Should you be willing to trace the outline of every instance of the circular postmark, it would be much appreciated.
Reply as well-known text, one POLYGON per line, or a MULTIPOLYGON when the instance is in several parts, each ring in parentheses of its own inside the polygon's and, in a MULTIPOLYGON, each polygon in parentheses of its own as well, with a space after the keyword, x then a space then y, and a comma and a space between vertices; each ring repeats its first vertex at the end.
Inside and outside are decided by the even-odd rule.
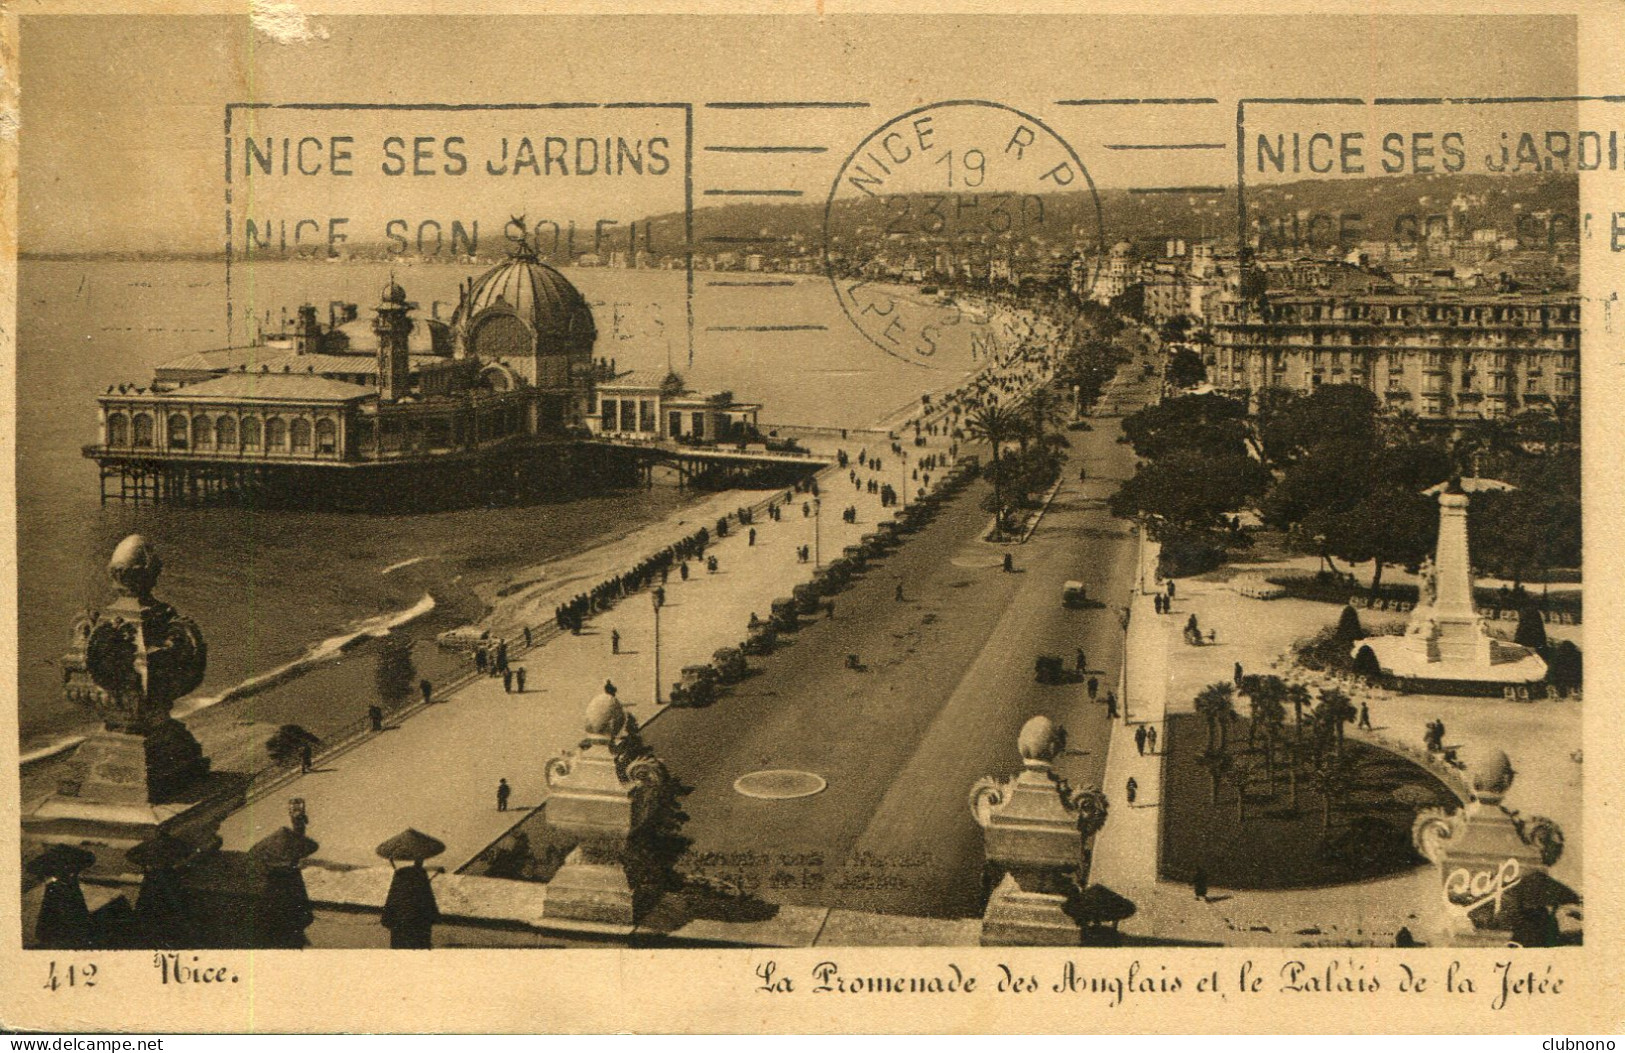
POLYGON ((827 198, 824 222, 824 269, 844 313, 864 337, 887 354, 928 367, 943 349, 958 346, 974 360, 999 355, 1019 334, 992 304, 995 295, 1025 286, 1090 288, 1102 238, 1102 214, 1092 180, 1076 150, 1042 121, 1008 105, 982 100, 953 100, 923 106, 894 117, 864 138, 843 162, 827 198))

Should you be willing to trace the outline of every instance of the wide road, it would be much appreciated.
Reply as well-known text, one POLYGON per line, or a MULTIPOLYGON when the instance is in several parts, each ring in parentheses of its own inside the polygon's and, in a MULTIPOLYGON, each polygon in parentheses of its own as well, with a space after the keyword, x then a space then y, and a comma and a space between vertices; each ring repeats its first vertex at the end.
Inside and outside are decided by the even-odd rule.
POLYGON ((1044 713, 1068 726, 1071 741, 1061 769, 1076 786, 1097 784, 1105 766, 1106 707, 1088 702, 1084 684, 1045 686, 1034 683, 1034 658, 1044 652, 1063 655, 1070 669, 1076 649, 1084 648, 1101 697, 1117 685, 1122 637, 1118 613, 1136 574, 1136 544, 1127 524, 1109 517, 1103 501, 1132 470, 1133 453, 1118 442, 1116 420, 1099 419, 1091 432, 1073 432, 1064 484, 1038 529, 1025 546, 992 546, 980 540, 991 519, 979 506, 988 489, 980 481, 944 508, 936 520, 836 598, 836 617, 809 623, 772 657, 758 661, 762 671, 706 710, 671 710, 649 725, 645 736, 667 767, 693 790, 685 800, 691 849, 679 865, 686 872, 730 881, 771 902, 950 918, 979 915, 983 907, 981 834, 966 804, 971 784, 982 775, 1010 776, 1019 769, 1016 734, 1029 717, 1044 713), (818 796, 776 802, 747 798, 732 789, 738 775, 778 767, 814 772, 829 784, 818 796), (1082 611, 1061 607, 1061 584, 1080 579, 1105 605, 1082 611), (1003 552, 1013 552, 1018 573, 1001 572, 1003 552), (863 669, 846 669, 846 655, 857 654, 863 669))

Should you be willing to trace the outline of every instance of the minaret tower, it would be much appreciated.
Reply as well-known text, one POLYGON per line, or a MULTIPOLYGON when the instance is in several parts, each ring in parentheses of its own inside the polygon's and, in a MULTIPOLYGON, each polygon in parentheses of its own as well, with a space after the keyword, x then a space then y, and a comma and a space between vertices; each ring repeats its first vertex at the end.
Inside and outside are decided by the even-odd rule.
POLYGON ((409 393, 409 339, 413 324, 408 313, 418 305, 407 302, 405 291, 392 279, 383 292, 382 301, 377 307, 373 327, 378 340, 378 386, 381 399, 385 401, 396 401, 409 393))

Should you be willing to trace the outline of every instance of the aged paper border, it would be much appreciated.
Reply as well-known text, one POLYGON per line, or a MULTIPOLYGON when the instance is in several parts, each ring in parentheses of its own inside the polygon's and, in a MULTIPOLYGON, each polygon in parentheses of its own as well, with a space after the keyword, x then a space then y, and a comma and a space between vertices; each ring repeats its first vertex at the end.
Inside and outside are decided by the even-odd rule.
MULTIPOLYGON (((45 952, 23 952, 16 907, 0 910, 0 1027, 46 1031, 215 1032, 1255 1032, 1618 1033, 1625 1022, 1625 913, 1611 863, 1625 857, 1618 785, 1625 749, 1618 741, 1622 668, 1599 632, 1586 634, 1593 650, 1583 728, 1590 772, 1584 801, 1588 908, 1584 948, 1517 952, 1519 962, 1539 969, 1549 962, 1567 979, 1564 995, 1492 1013, 1483 997, 1460 1000, 1402 995, 1390 987, 1372 996, 1135 999, 1107 1011, 1093 997, 1060 995, 910 996, 768 995, 756 991, 755 966, 769 959, 802 976, 819 960, 835 959, 852 971, 915 973, 960 964, 992 983, 1001 960, 1050 974, 1070 955, 1104 969, 1131 961, 1177 960, 1186 977, 1216 970, 1227 979, 1250 957, 1269 975, 1291 952, 1257 948, 1052 951, 1035 949, 924 948, 703 951, 699 950, 445 951, 420 957, 357 951, 226 953, 245 981, 232 990, 160 990, 146 952, 98 955, 105 984, 67 997, 40 988, 45 952)), ((1603 332, 1600 311, 1584 316, 1587 598, 1594 625, 1620 626, 1625 533, 1620 520, 1623 463, 1610 411, 1625 385, 1613 338, 1603 332)), ((1086 14, 1074 5, 958 2, 808 3, 435 3, 431 0, 334 0, 308 6, 309 14, 410 13, 776 13, 799 18, 862 12, 1086 14)), ((0 305, 1 370, 15 355, 17 166, 17 115, 18 17, 56 13, 155 12, 151 5, 23 1, 0 12, 0 305)), ((1497 6, 1493 11, 1578 15, 1581 94, 1611 95, 1625 90, 1625 20, 1618 7, 1592 0, 1571 0, 1558 8, 1533 2, 1497 6)), ((1231 3, 1200 5, 1202 14, 1341 13, 1377 17, 1410 13, 1493 13, 1489 5, 1445 2, 1398 4, 1231 3)), ((1582 243, 1582 295, 1592 303, 1625 286, 1625 264, 1596 236, 1582 243)), ((0 684, 16 685, 14 515, 6 518, 0 585, 11 611, 0 653, 0 684)), ((1599 172, 1581 180, 1582 209, 1603 217, 1625 206, 1625 172, 1599 172)), ((7 369, 6 395, 0 402, 0 485, 15 510, 14 383, 7 369)), ((1438 973, 1453 958, 1488 964, 1507 952, 1430 949, 1406 954, 1438 973)), ((0 705, 0 766, 16 771, 17 708, 0 705)), ((158 11, 244 15, 245 4, 169 0, 158 11)), ((1194 4, 1093 4, 1086 13, 1183 13, 1194 4)), ((0 884, 14 890, 20 858, 15 837, 0 838, 0 884)), ((0 797, 0 827, 17 829, 17 787, 9 778, 0 797)), ((1400 951, 1350 951, 1391 972, 1400 951)), ((1611 115, 1597 112, 1591 126, 1605 126, 1611 115)))

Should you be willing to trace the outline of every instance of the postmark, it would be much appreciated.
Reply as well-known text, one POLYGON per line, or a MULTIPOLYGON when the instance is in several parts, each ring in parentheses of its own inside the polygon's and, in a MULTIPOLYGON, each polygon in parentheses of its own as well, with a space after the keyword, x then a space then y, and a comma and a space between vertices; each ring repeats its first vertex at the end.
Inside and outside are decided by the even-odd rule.
POLYGON ((1084 162, 1074 147, 1038 117, 998 102, 966 98, 930 104, 900 114, 873 130, 850 151, 829 190, 824 217, 824 267, 843 313, 869 342, 889 355, 926 367, 950 343, 968 344, 973 358, 997 355, 1012 338, 988 309, 989 299, 1019 286, 1018 273, 1031 282, 1087 290, 1092 284, 1092 261, 1097 260, 1104 226, 1099 198, 1084 162))

